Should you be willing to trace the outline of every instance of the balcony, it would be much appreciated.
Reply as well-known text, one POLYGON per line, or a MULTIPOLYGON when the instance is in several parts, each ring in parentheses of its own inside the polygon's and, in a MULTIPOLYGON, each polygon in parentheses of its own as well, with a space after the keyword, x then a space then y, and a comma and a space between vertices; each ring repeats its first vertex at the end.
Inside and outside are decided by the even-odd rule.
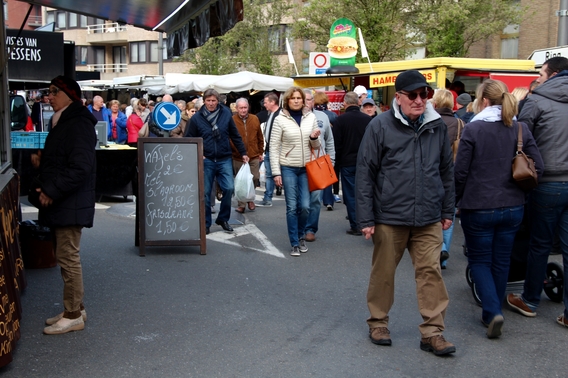
POLYGON ((28 18, 27 22, 29 26, 37 27, 42 26, 42 16, 38 16, 30 15, 28 18))
POLYGON ((95 45, 121 44, 125 44, 128 40, 127 31, 127 26, 116 23, 103 23, 105 24, 88 25, 87 28, 86 42, 95 45))
POLYGON ((97 71, 103 73, 115 73, 126 72, 128 68, 128 64, 126 63, 117 63, 113 64, 90 64, 85 67, 87 67, 87 71, 94 72, 92 71, 97 71))

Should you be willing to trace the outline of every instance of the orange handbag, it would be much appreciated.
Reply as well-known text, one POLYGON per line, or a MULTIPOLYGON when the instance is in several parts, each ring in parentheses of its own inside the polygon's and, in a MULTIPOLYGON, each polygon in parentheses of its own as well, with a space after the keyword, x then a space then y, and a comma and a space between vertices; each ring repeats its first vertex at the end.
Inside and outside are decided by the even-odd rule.
POLYGON ((311 158, 314 159, 306 163, 306 168, 308 180, 309 191, 321 190, 337 182, 338 180, 332 163, 329 154, 321 155, 316 156, 312 148, 311 158))

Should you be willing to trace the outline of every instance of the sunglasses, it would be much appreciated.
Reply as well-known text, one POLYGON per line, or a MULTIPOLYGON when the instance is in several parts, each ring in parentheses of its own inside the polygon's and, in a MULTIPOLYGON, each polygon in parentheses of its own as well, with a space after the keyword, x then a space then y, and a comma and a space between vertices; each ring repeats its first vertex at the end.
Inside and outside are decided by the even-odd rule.
POLYGON ((410 93, 399 91, 398 93, 402 94, 407 96, 410 101, 412 101, 416 100, 416 99, 419 95, 422 100, 426 99, 428 97, 428 93, 427 91, 419 92, 421 93, 411 92, 410 93))
POLYGON ((56 96, 60 90, 59 88, 55 87, 48 89, 48 94, 53 94, 51 95, 56 96))

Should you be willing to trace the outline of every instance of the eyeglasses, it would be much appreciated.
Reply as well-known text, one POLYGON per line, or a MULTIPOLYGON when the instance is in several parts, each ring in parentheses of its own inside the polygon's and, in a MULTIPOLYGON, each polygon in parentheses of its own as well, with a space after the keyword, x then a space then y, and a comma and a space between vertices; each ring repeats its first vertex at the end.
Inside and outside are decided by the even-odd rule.
POLYGON ((55 87, 48 89, 48 93, 54 95, 52 96, 56 96, 60 90, 59 88, 55 87))
POLYGON ((410 101, 412 101, 416 100, 416 99, 419 95, 422 100, 426 99, 428 97, 428 93, 429 92, 425 91, 419 93, 415 92, 410 92, 410 93, 399 91, 398 93, 402 94, 407 96, 410 101))

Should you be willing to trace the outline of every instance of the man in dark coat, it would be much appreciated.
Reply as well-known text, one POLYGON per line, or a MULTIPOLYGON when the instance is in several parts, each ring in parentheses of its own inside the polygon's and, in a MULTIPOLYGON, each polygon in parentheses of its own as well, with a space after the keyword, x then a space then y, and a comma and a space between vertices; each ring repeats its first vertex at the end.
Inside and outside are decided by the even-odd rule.
POLYGON ((391 110, 375 117, 368 125, 357 156, 356 187, 356 200, 358 225, 366 239, 373 238, 374 246, 371 275, 367 295, 370 316, 367 320, 371 342, 380 345, 391 345, 388 314, 394 301, 394 279, 397 266, 407 247, 414 265, 418 307, 424 322, 418 326, 421 334, 420 348, 440 356, 455 352, 455 346, 443 338, 445 314, 449 299, 440 269, 440 253, 442 245, 442 230, 451 226, 455 208, 455 195, 453 171, 453 156, 446 126, 428 101, 428 83, 420 72, 411 69, 398 75, 395 82, 396 95, 391 110))
POLYGON ((209 234, 211 223, 211 205, 210 196, 214 178, 222 189, 223 195, 218 216, 215 222, 228 232, 234 231, 229 224, 231 205, 231 199, 234 189, 231 141, 242 157, 243 164, 249 162, 246 149, 238 130, 233 120, 231 110, 219 103, 219 93, 213 89, 208 89, 203 93, 204 105, 194 115, 186 129, 185 137, 203 137, 204 173, 204 183, 206 207, 206 233, 209 234))
POLYGON ((64 291, 63 296, 64 312, 46 320, 45 334, 60 334, 84 329, 86 313, 83 303, 83 283, 81 262, 79 257, 82 227, 92 227, 94 218, 96 163, 95 148, 97 141, 94 126, 98 121, 82 104, 80 87, 74 80, 60 75, 51 81, 49 92, 49 101, 55 112, 52 119, 52 129, 47 137, 43 153, 32 156, 32 164, 39 167, 39 181, 42 185, 38 188, 40 205, 39 212, 39 222, 50 227, 55 236, 56 256, 64 283, 64 291))

